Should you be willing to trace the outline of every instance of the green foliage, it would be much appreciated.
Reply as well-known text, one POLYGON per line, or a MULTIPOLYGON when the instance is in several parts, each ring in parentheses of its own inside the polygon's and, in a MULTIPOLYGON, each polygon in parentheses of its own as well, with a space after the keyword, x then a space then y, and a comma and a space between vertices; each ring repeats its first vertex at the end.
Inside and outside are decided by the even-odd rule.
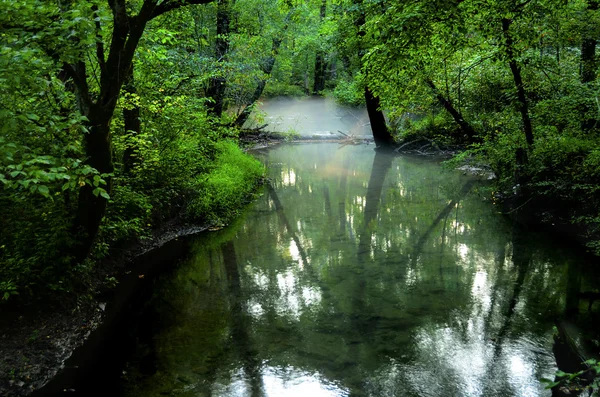
MULTIPOLYGON (((337 51, 344 56, 344 72, 352 76, 360 76, 375 94, 379 95, 390 119, 405 142, 421 139, 442 143, 471 143, 471 148, 462 158, 489 165, 498 177, 495 190, 501 198, 510 199, 518 189, 536 206, 534 213, 548 220, 576 223, 591 241, 590 245, 597 253, 600 246, 598 148, 599 106, 600 88, 595 77, 599 65, 593 55, 586 60, 583 48, 586 39, 594 41, 597 33, 595 22, 600 15, 588 2, 502 2, 482 0, 470 0, 456 3, 439 1, 339 2, 338 26, 334 34, 337 51), (530 145, 525 141, 524 102, 533 128, 534 143, 530 145), (516 168, 516 150, 525 150, 527 157, 525 164, 516 168), (468 140, 461 122, 475 130, 474 139, 468 140), (516 175, 525 186, 517 189, 516 175), (584 71, 592 74, 591 79, 583 80, 584 71), (517 73, 522 82, 517 84, 517 73)), ((352 90, 348 80, 340 80, 335 92, 338 98, 350 102, 352 90)))
POLYGON ((263 95, 266 97, 290 96, 299 97, 304 96, 305 94, 304 90, 299 86, 276 80, 271 80, 266 86, 263 95))
MULTIPOLYGON (((147 237, 166 220, 178 215, 197 194, 198 182, 215 169, 214 162, 227 147, 220 145, 220 140, 236 138, 237 132, 222 126, 213 126, 206 116, 204 85, 215 72, 210 41, 214 40, 214 8, 186 7, 172 11, 149 22, 134 57, 134 91, 111 97, 111 105, 116 104, 110 128, 113 173, 101 173, 90 165, 86 137, 91 133, 85 99, 82 95, 82 83, 65 71, 65 62, 75 65, 84 77, 92 102, 102 94, 101 66, 109 57, 99 58, 100 44, 104 41, 104 50, 108 52, 112 38, 113 17, 108 2, 95 2, 99 10, 93 11, 90 2, 74 1, 62 4, 27 1, 16 3, 11 1, 0 4, 0 21, 5 29, 0 36, 0 229, 0 296, 2 300, 42 298, 61 292, 85 291, 96 261, 133 241, 147 237), (92 187, 93 195, 109 202, 88 260, 77 263, 73 260, 81 230, 76 227, 79 195, 85 186, 92 187), (141 131, 125 131, 123 110, 140 110, 141 131), (128 170, 123 161, 126 151, 131 155, 133 166, 128 170)), ((263 36, 254 31, 234 38, 238 51, 225 70, 249 92, 254 91, 264 47, 270 47, 273 31, 263 36)), ((234 190, 248 192, 254 184, 245 182, 228 190, 229 205, 233 205, 234 190)), ((283 10, 271 9, 268 18, 280 21, 270 27, 279 30, 283 10)), ((142 3, 131 2, 126 12, 135 15, 142 3)), ((267 9, 255 1, 254 10, 267 9)), ((198 218, 208 219, 209 215, 196 212, 198 218)), ((206 206, 204 210, 211 213, 220 211, 206 206)), ((260 29, 260 19, 251 22, 260 29)))
POLYGON ((545 388, 550 389, 557 387, 567 390, 567 394, 574 393, 574 394, 587 393, 592 397, 596 397, 600 396, 600 361, 594 359, 590 359, 584 362, 588 369, 579 371, 574 373, 568 373, 558 370, 555 374, 556 380, 546 379, 541 380, 548 385, 545 388))
POLYGON ((223 141, 216 144, 218 151, 212 169, 207 175, 199 177, 196 182, 196 196, 191 202, 187 210, 188 219, 208 221, 215 223, 224 223, 230 221, 239 211, 256 187, 264 172, 264 167, 256 160, 241 151, 236 144, 230 141, 223 141))
POLYGON ((147 236, 152 225, 153 206, 151 202, 151 197, 148 192, 135 191, 130 186, 118 184, 113 188, 111 204, 104 223, 101 227, 100 234, 100 240, 106 243, 114 243, 122 241, 130 241, 134 239, 147 236))
POLYGON ((457 127, 449 117, 445 113, 437 111, 436 113, 423 116, 409 114, 396 121, 399 138, 404 142, 415 141, 421 138, 425 138, 437 144, 447 145, 453 143, 453 137, 457 137, 457 127))
MULTIPOLYGON (((481 0, 460 1, 368 2, 349 0, 329 2, 324 20, 320 16, 321 1, 295 2, 244 0, 232 2, 233 17, 227 56, 215 59, 217 5, 178 8, 149 21, 134 54, 132 87, 126 94, 119 90, 121 73, 104 73, 108 61, 122 57, 108 56, 114 40, 115 21, 109 3, 78 1, 57 3, 28 0, 0 2, 0 23, 5 28, 0 35, 0 293, 3 300, 29 297, 40 291, 69 291, 93 268, 93 260, 74 265, 73 254, 80 230, 76 230, 79 194, 91 186, 94 196, 108 202, 92 254, 94 260, 111 253, 114 248, 149 235, 152 228, 184 211, 190 219, 215 222, 230 220, 251 192, 263 170, 260 165, 235 148, 236 131, 223 126, 251 101, 258 87, 266 82, 265 96, 303 95, 311 91, 317 54, 324 54, 335 99, 348 105, 363 104, 365 83, 378 97, 404 141, 422 138, 442 144, 466 141, 456 117, 446 110, 449 103, 475 131, 478 140, 464 156, 489 164, 498 177, 498 189, 506 198, 512 195, 516 170, 527 180, 526 192, 547 208, 554 199, 563 209, 561 216, 585 227, 594 249, 600 251, 600 144, 597 127, 583 128, 582 121, 599 119, 600 85, 595 81, 581 82, 583 41, 597 36, 599 12, 588 8, 587 2, 504 2, 481 0), (90 149, 85 140, 94 129, 90 110, 97 99, 116 107, 101 115, 110 127, 108 151, 113 155, 101 172, 91 166, 90 149), (206 86, 214 77, 226 80, 225 115, 217 124, 206 115, 206 86), (536 142, 530 147, 524 142, 521 107, 513 71, 515 65, 520 69, 536 142), (123 111, 139 110, 141 129, 126 131, 123 111), (528 162, 522 169, 515 169, 515 151, 526 147, 528 162), (509 19, 509 32, 504 31, 501 23, 509 19), (276 65, 270 73, 264 71, 273 61, 276 65)), ((129 2, 127 12, 135 16, 142 2, 129 2)))
POLYGON ((365 100, 364 95, 364 85, 354 79, 348 82, 346 79, 340 79, 337 83, 333 92, 334 97, 339 103, 344 104, 356 106, 363 105, 365 100))
POLYGON ((5 301, 9 299, 11 296, 18 295, 17 288, 17 286, 13 283, 12 279, 7 281, 1 281, 0 284, 0 295, 1 299, 5 301))

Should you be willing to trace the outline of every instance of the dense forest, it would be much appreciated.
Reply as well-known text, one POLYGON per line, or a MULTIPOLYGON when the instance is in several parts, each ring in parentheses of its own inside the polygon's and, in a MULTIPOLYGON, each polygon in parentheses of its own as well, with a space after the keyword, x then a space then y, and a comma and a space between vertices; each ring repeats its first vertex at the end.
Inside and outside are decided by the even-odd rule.
MULTIPOLYGON (((285 95, 331 95, 343 103, 367 106, 377 146, 413 144, 462 148, 455 161, 491 168, 497 177, 493 197, 509 212, 529 215, 532 221, 558 225, 571 234, 581 236, 592 250, 599 251, 600 158, 599 133, 600 110, 596 48, 600 27, 598 1, 488 0, 424 1, 339 0, 216 0, 53 0, 1 1, 0 6, 1 43, 0 72, 0 296, 3 301, 28 300, 62 292, 85 292, 95 264, 133 241, 148 238, 154 230, 176 216, 187 222, 222 224, 233 218, 260 182, 264 166, 239 149, 239 137, 249 133, 248 120, 262 97, 285 95)), ((252 117, 260 124, 260 112, 252 117)))

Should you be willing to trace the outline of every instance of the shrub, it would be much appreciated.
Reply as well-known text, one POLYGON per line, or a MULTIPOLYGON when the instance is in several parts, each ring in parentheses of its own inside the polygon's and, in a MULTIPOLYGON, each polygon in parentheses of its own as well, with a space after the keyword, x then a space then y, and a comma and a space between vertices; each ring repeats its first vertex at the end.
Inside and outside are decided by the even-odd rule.
POLYGON ((350 81, 342 79, 340 79, 337 84, 333 92, 333 94, 337 102, 348 105, 357 106, 364 104, 364 94, 363 90, 362 85, 354 80, 350 81))
POLYGON ((271 97, 284 96, 293 96, 298 97, 305 96, 305 92, 303 88, 297 85, 287 83, 274 80, 270 80, 266 85, 263 94, 267 98, 271 97))
POLYGON ((196 181, 196 197, 192 200, 187 209, 187 215, 189 219, 213 222, 226 222, 236 215, 256 187, 264 171, 263 165, 255 159, 241 151, 233 141, 223 141, 216 144, 218 153, 215 158, 214 167, 208 174, 199 177, 196 181))

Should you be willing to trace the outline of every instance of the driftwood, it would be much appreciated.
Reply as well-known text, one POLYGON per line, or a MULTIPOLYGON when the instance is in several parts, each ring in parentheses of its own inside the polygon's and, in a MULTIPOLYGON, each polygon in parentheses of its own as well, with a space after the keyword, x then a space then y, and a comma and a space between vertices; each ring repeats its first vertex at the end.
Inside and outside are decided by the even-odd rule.
POLYGON ((260 126, 253 128, 246 128, 242 130, 243 132, 247 134, 258 133, 262 132, 265 128, 269 126, 269 124, 267 123, 260 126))
POLYGON ((398 153, 415 153, 421 155, 441 155, 446 156, 451 155, 456 153, 459 148, 456 146, 438 145, 434 140, 424 137, 419 137, 417 139, 402 143, 399 147, 393 150, 398 153), (423 142, 428 142, 424 145, 422 145, 423 142), (416 146, 421 145, 423 146, 416 146))
POLYGON ((420 152, 427 147, 431 147, 432 146, 429 142, 428 144, 424 145, 418 149, 416 150, 419 152, 420 152))
POLYGON ((403 144, 394 150, 397 152, 398 152, 404 148, 415 143, 420 142, 424 139, 422 138, 418 138, 418 139, 411 141, 403 143, 403 144))

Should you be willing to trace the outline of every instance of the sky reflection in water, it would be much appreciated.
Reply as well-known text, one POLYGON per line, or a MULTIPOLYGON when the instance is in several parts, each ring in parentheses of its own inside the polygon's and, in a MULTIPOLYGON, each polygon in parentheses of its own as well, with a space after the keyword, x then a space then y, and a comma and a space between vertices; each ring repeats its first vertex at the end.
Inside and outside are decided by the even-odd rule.
POLYGON ((174 273, 159 280, 150 310, 153 332, 140 339, 140 347, 128 366, 128 377, 124 384, 128 396, 156 396, 166 393, 188 396, 532 396, 550 395, 538 379, 551 376, 555 367, 551 351, 553 318, 563 308, 567 262, 564 255, 530 236, 514 233, 480 191, 480 187, 457 173, 443 171, 436 162, 374 153, 372 145, 350 146, 322 143, 282 146, 265 155, 272 184, 235 226, 196 241, 192 257, 174 273))

